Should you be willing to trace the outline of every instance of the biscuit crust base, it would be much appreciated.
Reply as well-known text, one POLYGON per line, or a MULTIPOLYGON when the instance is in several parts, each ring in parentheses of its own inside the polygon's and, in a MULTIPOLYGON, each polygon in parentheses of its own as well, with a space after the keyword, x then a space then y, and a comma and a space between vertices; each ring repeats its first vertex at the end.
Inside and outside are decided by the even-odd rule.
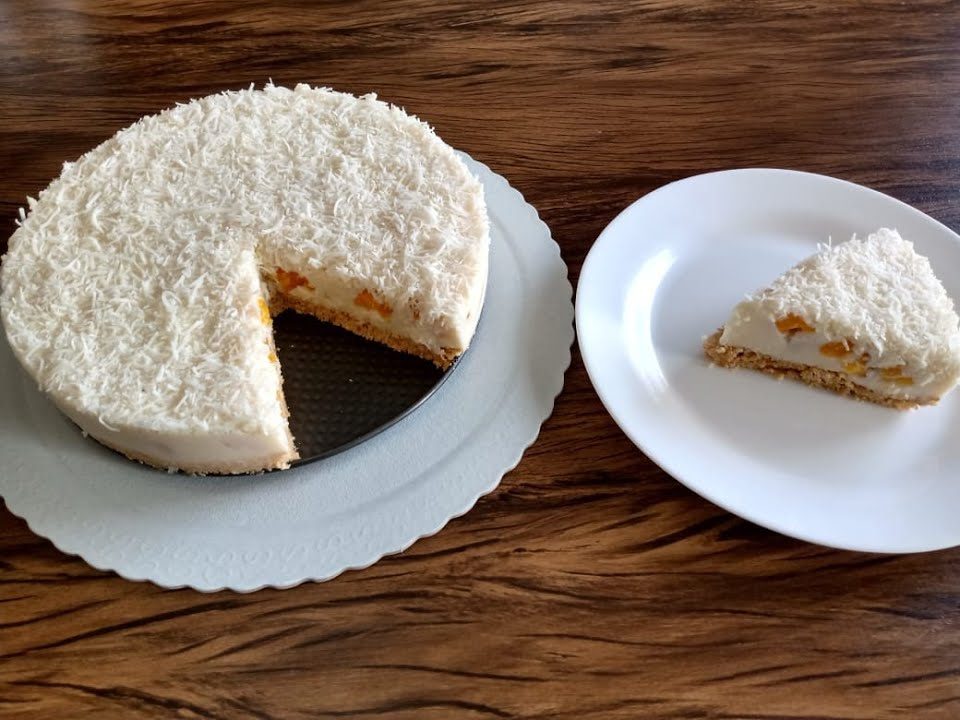
POLYGON ((703 341, 703 348, 706 356, 717 365, 730 368, 746 368, 760 371, 780 378, 785 377, 840 394, 887 407, 903 410, 911 409, 923 405, 932 405, 938 403, 939 397, 923 398, 899 398, 884 395, 855 383, 842 373, 776 359, 741 347, 721 345, 720 339, 724 328, 721 328, 703 341))

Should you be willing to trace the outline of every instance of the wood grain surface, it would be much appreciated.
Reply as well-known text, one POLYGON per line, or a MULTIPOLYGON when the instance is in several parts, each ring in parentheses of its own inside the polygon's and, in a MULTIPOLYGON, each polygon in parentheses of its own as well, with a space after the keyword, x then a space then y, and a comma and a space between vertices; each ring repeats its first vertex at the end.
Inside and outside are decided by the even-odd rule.
MULTIPOLYGON (((835 552, 779 536, 729 515, 684 489, 638 452, 606 415, 575 352, 564 391, 538 441, 496 491, 437 535, 368 569, 285 591, 208 595, 125 581, 59 552, 4 509, 0 515, 0 715, 4 718, 771 718, 960 718, 960 551, 897 557, 835 552)), ((667 182, 699 172, 742 166, 801 168, 865 183, 917 206, 955 229, 960 226, 960 4, 943 0, 854 2, 829 0, 580 2, 350 2, 2 0, 0 15, 0 235, 9 236, 18 207, 58 174, 60 167, 140 116, 209 92, 266 82, 322 84, 357 93, 373 91, 431 122, 443 138, 504 174, 538 208, 560 245, 574 282, 591 243, 607 222, 633 199, 667 182)))

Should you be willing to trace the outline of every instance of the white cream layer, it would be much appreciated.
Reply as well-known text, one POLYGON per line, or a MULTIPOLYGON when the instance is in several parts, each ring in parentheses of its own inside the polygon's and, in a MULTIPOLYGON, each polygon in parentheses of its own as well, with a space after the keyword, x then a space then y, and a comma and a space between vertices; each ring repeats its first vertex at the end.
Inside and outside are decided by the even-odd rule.
POLYGON ((735 308, 720 338, 720 344, 744 348, 776 359, 842 373, 853 383, 890 397, 915 400, 938 398, 949 391, 958 381, 955 373, 934 374, 925 368, 911 366, 896 354, 879 352, 875 347, 853 346, 849 355, 841 358, 831 357, 822 353, 820 348, 827 343, 842 341, 844 338, 830 337, 818 332, 798 332, 792 336, 781 332, 776 326, 776 319, 748 301, 744 301, 735 308), (913 385, 904 385, 883 377, 879 369, 902 367, 902 376, 912 378, 913 385), (865 352, 869 354, 866 374, 861 376, 846 372, 845 365, 858 359, 865 352))
POLYGON ((286 427, 279 427, 272 431, 260 434, 237 431, 222 431, 196 432, 189 434, 152 430, 144 427, 109 427, 95 415, 57 402, 58 407, 87 434, 101 442, 116 449, 133 458, 166 464, 170 470, 183 469, 198 473, 241 472, 250 468, 275 467, 278 459, 290 458, 292 442, 286 427))

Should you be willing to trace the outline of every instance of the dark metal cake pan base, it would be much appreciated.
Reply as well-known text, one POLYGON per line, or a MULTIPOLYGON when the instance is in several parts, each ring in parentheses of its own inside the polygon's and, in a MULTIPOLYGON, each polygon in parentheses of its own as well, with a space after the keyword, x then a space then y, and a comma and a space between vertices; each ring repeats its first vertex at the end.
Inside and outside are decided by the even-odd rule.
POLYGON ((326 322, 288 310, 274 318, 274 336, 284 380, 283 390, 290 413, 289 424, 301 457, 294 466, 318 460, 346 450, 390 427, 412 411, 430 396, 454 370, 459 359, 445 372, 426 360, 393 350, 379 343, 367 340, 326 322))

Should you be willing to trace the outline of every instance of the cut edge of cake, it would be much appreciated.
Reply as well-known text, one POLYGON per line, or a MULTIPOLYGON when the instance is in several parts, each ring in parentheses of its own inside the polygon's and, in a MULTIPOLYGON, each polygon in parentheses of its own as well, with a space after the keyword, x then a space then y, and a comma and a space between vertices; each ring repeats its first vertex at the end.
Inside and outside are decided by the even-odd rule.
POLYGON ((853 382, 843 373, 807 365, 781 360, 740 347, 726 346, 720 343, 723 327, 703 340, 703 348, 706 355, 716 365, 727 368, 740 368, 756 370, 780 378, 787 378, 799 381, 811 386, 876 404, 901 410, 911 409, 919 406, 936 404, 940 398, 912 399, 895 398, 878 393, 853 382))
POLYGON ((442 348, 440 352, 435 351, 402 335, 391 333, 344 311, 336 310, 295 297, 275 293, 270 300, 271 314, 275 316, 288 309, 331 323, 365 339, 380 343, 394 350, 415 356, 431 362, 441 369, 447 369, 466 349, 442 348))

